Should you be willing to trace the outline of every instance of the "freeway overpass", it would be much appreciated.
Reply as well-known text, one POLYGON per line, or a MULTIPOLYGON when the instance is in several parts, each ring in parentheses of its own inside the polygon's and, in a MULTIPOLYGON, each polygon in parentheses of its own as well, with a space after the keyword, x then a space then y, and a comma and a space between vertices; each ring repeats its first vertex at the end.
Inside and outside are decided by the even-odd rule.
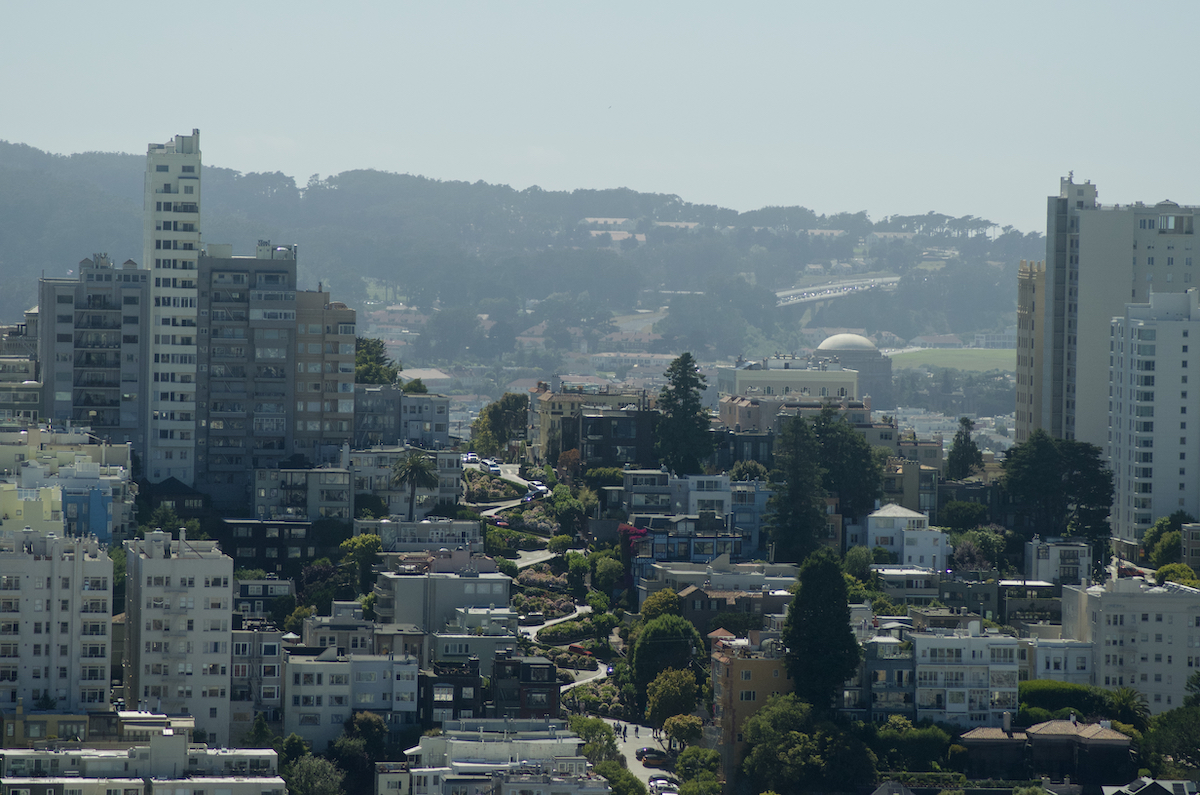
POLYGON ((776 292, 777 298, 777 306, 782 307, 787 306, 820 303, 867 290, 892 289, 901 278, 897 276, 881 277, 843 280, 815 286, 785 290, 776 292))

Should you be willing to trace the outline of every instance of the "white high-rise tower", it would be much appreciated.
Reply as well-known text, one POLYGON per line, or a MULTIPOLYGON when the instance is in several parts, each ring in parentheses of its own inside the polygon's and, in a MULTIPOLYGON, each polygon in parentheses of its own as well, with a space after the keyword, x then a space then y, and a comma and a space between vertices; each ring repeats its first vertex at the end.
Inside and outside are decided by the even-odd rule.
POLYGON ((191 486, 195 471, 195 432, 197 353, 197 262, 200 252, 201 157, 198 128, 190 135, 179 135, 166 144, 149 144, 145 182, 144 225, 144 264, 151 270, 150 353, 146 390, 150 398, 145 402, 149 416, 145 471, 151 483, 173 477, 191 486))

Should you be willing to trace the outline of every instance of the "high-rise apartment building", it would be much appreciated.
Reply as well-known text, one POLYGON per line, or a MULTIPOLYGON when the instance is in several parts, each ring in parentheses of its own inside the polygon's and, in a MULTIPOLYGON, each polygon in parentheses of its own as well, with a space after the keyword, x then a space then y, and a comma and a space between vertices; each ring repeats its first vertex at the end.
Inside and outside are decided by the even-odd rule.
POLYGON ((69 712, 106 711, 109 707, 109 677, 113 563, 94 537, 73 539, 26 530, 12 533, 10 540, 0 541, 0 703, 13 706, 22 698, 26 710, 51 708, 69 712))
POLYGON ((42 416, 56 423, 90 427, 96 435, 114 442, 132 442, 139 451, 144 451, 146 430, 144 369, 148 359, 148 342, 150 293, 149 273, 129 259, 118 269, 105 254, 96 254, 79 262, 77 278, 43 278, 39 280, 38 349, 43 385, 42 416))
POLYGON ((146 385, 150 395, 143 402, 148 428, 145 474, 152 483, 173 477, 191 486, 195 476, 197 344, 197 270, 200 251, 201 159, 199 131, 195 128, 191 135, 178 135, 166 144, 149 144, 145 180, 144 210, 143 263, 151 273, 150 376, 146 385))
POLYGON ((342 446, 352 442, 354 434, 355 391, 354 387, 356 312, 340 302, 332 301, 330 294, 319 289, 296 294, 296 335, 294 451, 317 465, 337 463, 342 446))
POLYGON ((231 246, 208 244, 198 260, 198 339, 196 406, 196 488, 211 494, 218 509, 248 504, 254 468, 277 468, 281 460, 291 454, 291 418, 296 358, 293 347, 296 325, 296 263, 294 246, 275 246, 259 240, 254 257, 232 255, 231 246))
POLYGON ((127 566, 126 633, 123 663, 127 703, 154 710, 194 715, 196 728, 206 732, 210 744, 229 745, 230 707, 231 614, 233 561, 212 540, 189 540, 181 527, 178 540, 172 540, 170 533, 158 531, 125 543, 127 566))
POLYGON ((1033 428, 1039 426, 1042 410, 1042 394, 1039 388, 1041 382, 1044 326, 1037 316, 1038 303, 1045 298, 1045 262, 1028 262, 1022 259, 1018 274, 1018 325, 1016 379, 1015 439, 1018 444, 1027 441, 1033 428))
POLYGON ((1200 392, 1189 382, 1189 347, 1200 343, 1200 291, 1190 289, 1184 293, 1150 293, 1148 303, 1127 304, 1124 314, 1111 320, 1110 336, 1108 402, 1110 431, 1107 448, 1113 473, 1114 503, 1110 518, 1116 551, 1125 558, 1138 560, 1137 546, 1144 533, 1158 518, 1182 509, 1193 516, 1200 512, 1200 426, 1200 392))
MULTIPOLYGON (((1194 283, 1194 221, 1197 209, 1166 201, 1151 205, 1139 203, 1105 206, 1097 203, 1097 188, 1091 183, 1076 184, 1070 176, 1061 180, 1059 195, 1048 198, 1047 249, 1042 293, 1021 290, 1018 314, 1027 313, 1040 337, 1040 348, 1029 357, 1041 370, 1022 372, 1038 395, 1040 411, 1028 425, 1021 425, 1022 405, 1018 405, 1018 438, 1024 438, 1039 427, 1055 438, 1077 439, 1104 447, 1108 440, 1108 407, 1104 398, 1108 385, 1110 319, 1124 313, 1127 302, 1148 302, 1150 292, 1182 292, 1194 283)), ((1030 413, 1035 400, 1025 404, 1024 412, 1030 413)))

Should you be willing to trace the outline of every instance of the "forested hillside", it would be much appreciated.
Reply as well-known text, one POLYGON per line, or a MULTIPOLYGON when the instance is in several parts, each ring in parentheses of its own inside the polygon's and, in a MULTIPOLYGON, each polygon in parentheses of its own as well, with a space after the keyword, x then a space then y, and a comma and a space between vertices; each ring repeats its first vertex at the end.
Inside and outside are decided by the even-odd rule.
MULTIPOLYGON (((732 355, 765 346, 795 347, 799 316, 776 312, 773 291, 792 286, 807 264, 854 261, 904 277, 897 291, 846 298, 811 320, 817 324, 888 330, 906 338, 920 334, 998 328, 1014 322, 1016 261, 1044 256, 1041 235, 994 229, 985 219, 940 216, 892 217, 875 224, 863 213, 824 216, 802 207, 770 207, 746 213, 683 201, 680 197, 621 189, 557 192, 357 170, 299 184, 282 173, 242 173, 206 165, 203 174, 204 240, 233 243, 235 253, 249 253, 257 239, 300 244, 300 285, 313 288, 320 279, 351 306, 365 302, 367 280, 387 287, 390 295, 426 311, 485 312, 502 325, 502 336, 473 349, 501 355, 507 336, 545 319, 552 327, 580 326, 602 333, 611 314, 632 311, 644 289, 693 293, 649 299, 674 308, 661 325, 665 348, 686 348, 713 355, 732 355), (589 217, 626 218, 645 241, 596 238, 580 220, 589 217), (863 248, 862 242, 871 229, 918 232, 918 238, 863 248), (526 299, 547 299, 532 318, 518 314, 526 299), (945 261, 925 262, 929 247, 954 249, 945 261), (843 237, 810 236, 808 229, 845 229, 843 237), (657 226, 668 221, 696 222, 692 229, 657 226)), ((62 276, 92 252, 107 252, 115 261, 141 260, 143 156, 109 153, 55 156, 25 145, 0 142, 0 266, 7 287, 0 295, 0 320, 12 322, 34 302, 38 275, 62 276)), ((463 350, 425 348, 417 355, 431 361, 461 357, 463 350)))

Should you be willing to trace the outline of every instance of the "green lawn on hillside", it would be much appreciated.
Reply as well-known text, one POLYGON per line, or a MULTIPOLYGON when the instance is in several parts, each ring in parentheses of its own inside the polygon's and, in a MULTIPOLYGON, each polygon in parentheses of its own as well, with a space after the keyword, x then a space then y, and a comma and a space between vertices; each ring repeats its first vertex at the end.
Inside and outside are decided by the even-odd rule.
POLYGON ((1011 349, 926 349, 898 354, 891 357, 894 369, 915 368, 925 366, 945 367, 973 371, 1003 370, 1015 371, 1016 351, 1011 349))

